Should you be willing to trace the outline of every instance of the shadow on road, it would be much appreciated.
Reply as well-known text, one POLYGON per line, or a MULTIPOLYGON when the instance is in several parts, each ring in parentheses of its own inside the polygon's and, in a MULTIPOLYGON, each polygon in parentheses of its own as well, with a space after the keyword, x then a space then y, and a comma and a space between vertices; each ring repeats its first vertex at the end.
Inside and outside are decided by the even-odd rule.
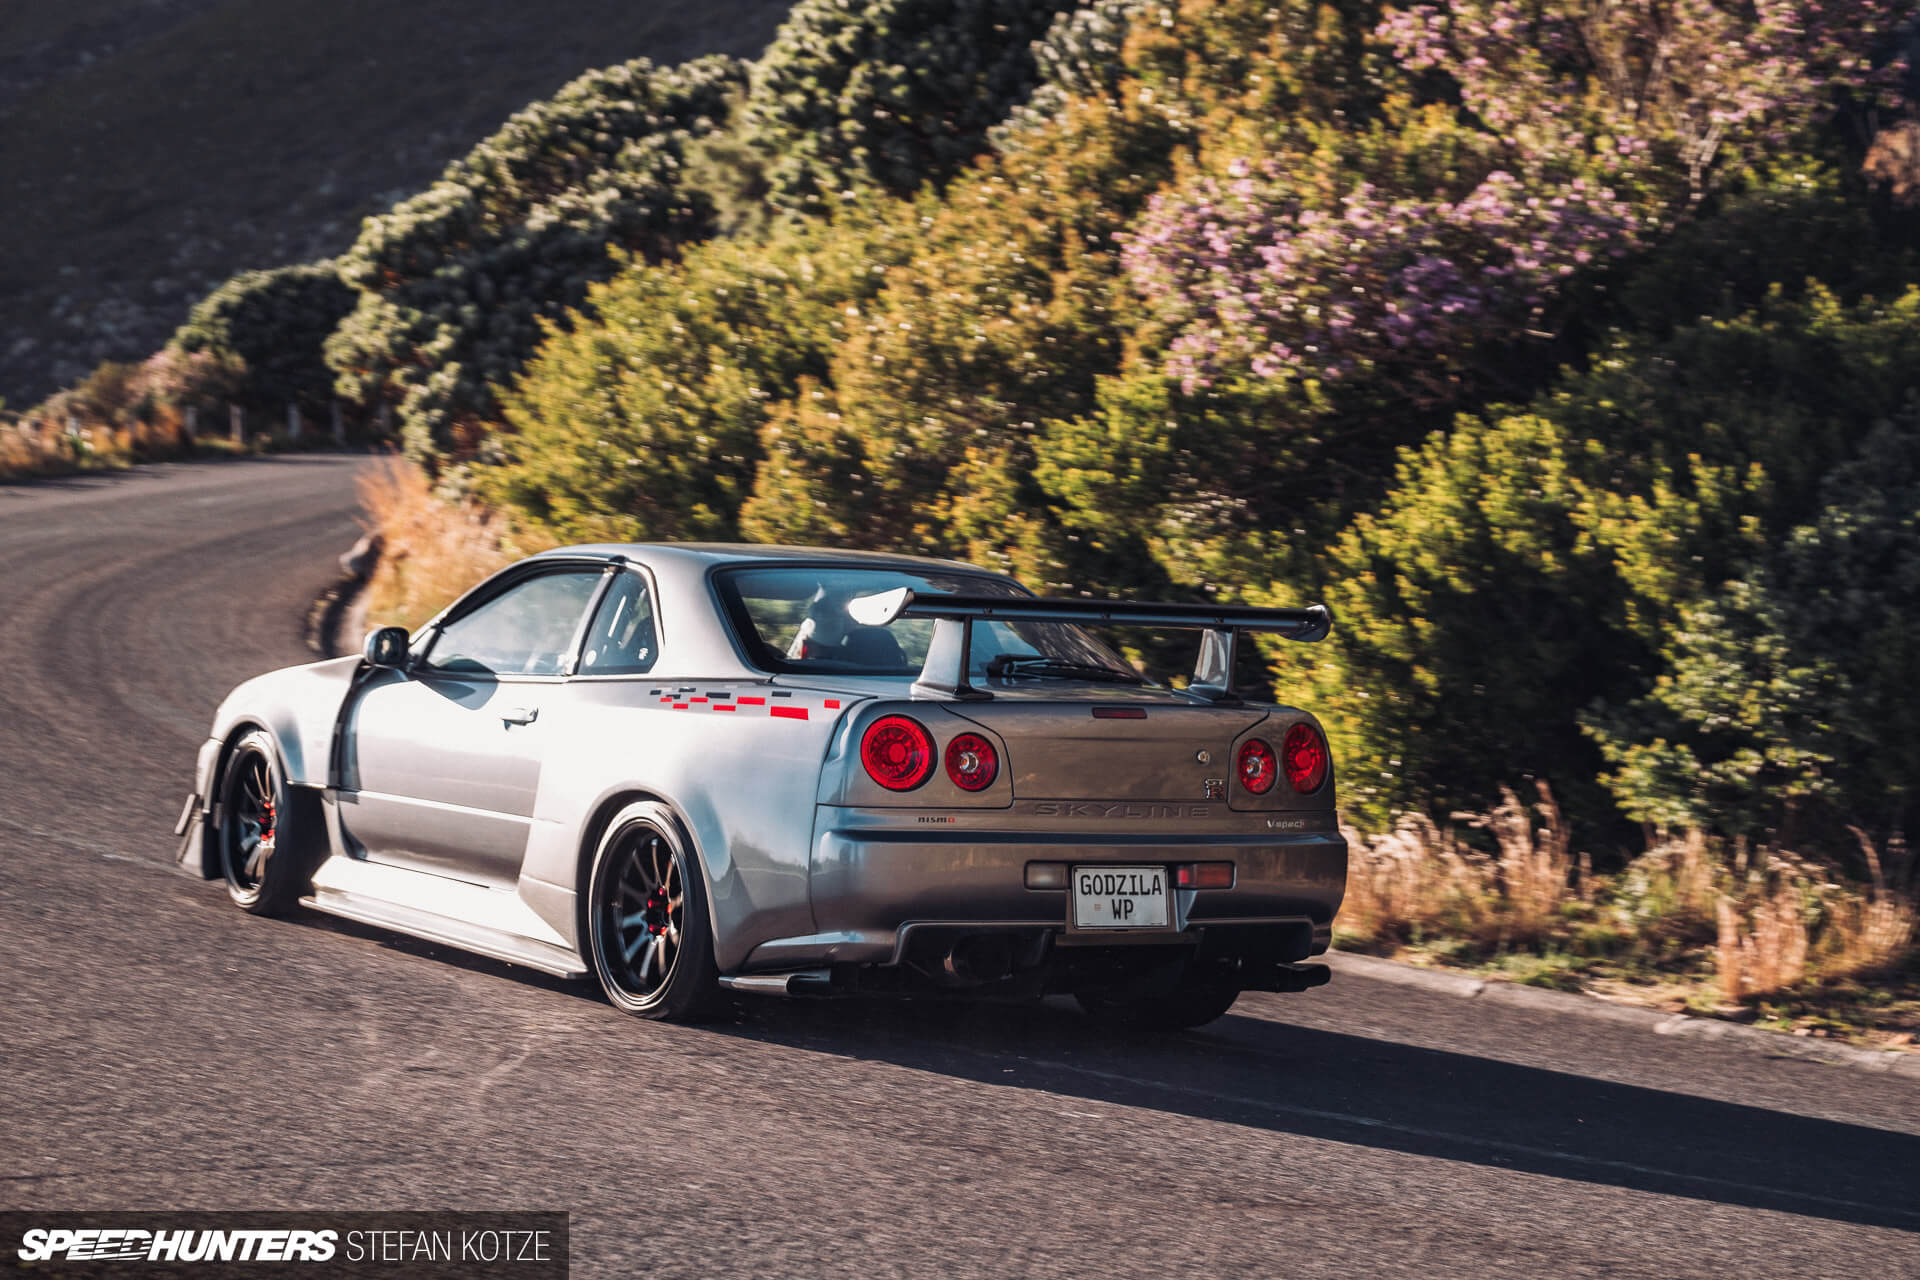
POLYGON ((967 1079, 1314 1138, 1670 1195, 1920 1232, 1920 1138, 1459 1054, 1233 1015, 1197 1032, 1160 1037, 1106 1033, 1063 1007, 753 1003, 723 1033, 967 1079))
MULTIPOLYGON (((1105 1032, 1062 1001, 1010 1006, 950 1002, 800 1001, 745 996, 722 1019, 675 1034, 715 1034, 922 1071, 1004 1088, 1029 1090, 1317 1139, 1719 1203, 1920 1232, 1920 1137, 1628 1085, 1467 1055, 1233 1015, 1197 1032, 1161 1036, 1105 1032)), ((591 984, 554 979, 342 921, 309 915, 317 926, 372 939, 451 964, 597 1001, 591 984)))

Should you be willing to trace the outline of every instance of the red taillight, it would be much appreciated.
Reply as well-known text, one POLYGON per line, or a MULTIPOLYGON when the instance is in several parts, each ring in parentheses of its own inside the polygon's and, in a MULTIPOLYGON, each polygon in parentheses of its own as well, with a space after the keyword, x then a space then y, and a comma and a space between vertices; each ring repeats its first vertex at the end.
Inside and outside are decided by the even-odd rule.
POLYGON ((1253 738, 1245 742, 1240 749, 1238 760, 1238 773, 1242 785, 1253 794, 1264 794, 1272 788, 1277 776, 1275 755, 1271 746, 1264 740, 1253 738))
POLYGON ((869 776, 882 787, 896 791, 912 790, 926 782, 932 771, 934 754, 933 742, 927 730, 914 719, 891 714, 876 721, 864 732, 861 745, 861 760, 869 776))
POLYGON ((1292 725, 1283 740, 1282 763, 1290 784, 1297 793, 1308 794, 1317 791, 1326 781, 1329 769, 1329 755, 1324 738, 1312 725, 1303 722, 1292 725))
POLYGON ((963 790, 973 792, 982 790, 990 786, 997 776, 998 768, 997 754, 992 744, 979 734, 963 733, 951 740, 945 752, 945 768, 950 779, 963 790))

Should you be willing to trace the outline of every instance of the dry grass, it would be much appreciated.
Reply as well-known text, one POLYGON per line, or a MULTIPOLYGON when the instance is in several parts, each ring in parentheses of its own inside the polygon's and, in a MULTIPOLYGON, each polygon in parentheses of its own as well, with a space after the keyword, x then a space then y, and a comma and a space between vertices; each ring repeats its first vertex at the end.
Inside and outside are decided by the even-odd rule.
POLYGON ((137 364, 103 363, 76 385, 60 392, 23 414, 0 414, 0 480, 63 473, 183 456, 205 445, 226 448, 226 440, 196 439, 188 432, 185 405, 207 406, 222 399, 236 372, 234 367, 211 356, 164 350, 137 364))
POLYGON ((1454 934, 1482 945, 1527 945, 1544 940, 1568 900, 1578 898, 1570 834, 1549 788, 1541 782, 1539 803, 1530 811, 1510 789, 1502 788, 1502 803, 1489 814, 1454 814, 1454 821, 1491 834, 1496 852, 1483 852, 1424 814, 1404 814, 1392 832, 1372 839, 1344 827, 1350 848, 1347 898, 1339 921, 1344 932, 1369 938, 1454 934))
MULTIPOLYGON (((1704 922, 1717 919, 1720 862, 1712 855, 1705 832, 1694 828, 1679 839, 1668 838, 1657 841, 1645 856, 1657 861, 1670 889, 1672 914, 1686 920, 1704 922)), ((1738 861, 1745 862, 1745 847, 1741 844, 1738 861)))
POLYGON ((1392 833, 1369 838, 1343 825, 1349 848, 1347 889, 1339 919, 1342 930, 1365 939, 1429 932, 1450 922, 1458 911, 1473 911, 1481 881, 1449 829, 1442 828, 1425 814, 1403 813, 1392 833))
POLYGON ((1858 842, 1871 875, 1872 889, 1865 897, 1844 893, 1828 903, 1830 943, 1824 969, 1835 976, 1852 976, 1885 972, 1895 967, 1915 942, 1920 926, 1913 900, 1901 893, 1901 882, 1910 879, 1913 866, 1903 838, 1896 836, 1889 849, 1893 873, 1891 878, 1875 844, 1865 831, 1855 826, 1850 830, 1858 842))
POLYGON ((1912 863, 1903 844, 1887 851, 1895 873, 1886 875, 1880 849, 1856 831, 1873 882, 1867 886, 1790 852, 1723 844, 1698 831, 1653 837, 1646 852, 1617 874, 1597 878, 1572 850, 1569 831, 1546 787, 1530 809, 1508 789, 1489 814, 1454 814, 1448 827, 1420 814, 1403 815, 1391 833, 1369 837, 1345 828, 1350 848, 1348 892, 1338 923, 1343 942, 1389 951, 1405 946, 1459 961, 1539 968, 1541 980, 1577 979, 1581 974, 1673 978, 1704 992, 1700 1003, 1755 1003, 1882 978, 1893 980, 1913 960, 1920 929, 1910 891, 1912 863), (1480 845, 1478 849, 1463 831, 1484 832, 1480 845))
POLYGON ((1742 906, 1724 895, 1717 904, 1718 939, 1714 950, 1721 993, 1730 1002, 1786 990, 1799 984, 1806 976, 1811 940, 1798 885, 1784 876, 1770 892, 1742 906))
MULTIPOLYGON (((1828 980, 1869 978, 1899 969, 1916 938, 1915 905, 1888 884, 1879 850, 1864 831, 1853 828, 1873 883, 1864 887, 1838 880, 1828 869, 1786 852, 1770 853, 1764 867, 1748 872, 1742 885, 1736 865, 1735 887, 1721 895, 1717 914, 1718 934, 1715 956, 1722 994, 1731 1002, 1788 992, 1813 977, 1828 980)), ((1904 862, 1904 848, 1898 848, 1896 862, 1904 862)))
POLYGON ((40 468, 45 449, 38 439, 36 429, 26 424, 0 420, 0 479, 31 474, 40 468))
POLYGON ((357 483, 365 514, 364 527, 381 542, 381 555, 368 589, 369 622, 415 628, 480 580, 523 556, 557 545, 549 535, 510 528, 503 520, 477 507, 440 498, 421 469, 396 456, 365 472, 357 483))
POLYGON ((153 420, 114 425, 89 419, 74 419, 74 429, 46 420, 0 421, 0 480, 63 474, 94 468, 123 466, 138 462, 178 456, 192 449, 176 413, 160 413, 153 420))
POLYGON ((1455 816, 1494 835, 1498 851, 1494 879, 1488 887, 1503 902, 1502 920, 1504 937, 1513 942, 1536 942, 1544 938, 1570 896, 1578 896, 1571 853, 1571 835, 1547 783, 1537 782, 1539 801, 1531 814, 1510 789, 1502 787, 1502 804, 1489 814, 1455 816))
POLYGON ((1829 957, 1821 964, 1822 971, 1832 977, 1871 976, 1894 968, 1916 939, 1916 912, 1911 904, 1882 891, 1866 899, 1853 898, 1834 903, 1827 932, 1832 940, 1829 957))

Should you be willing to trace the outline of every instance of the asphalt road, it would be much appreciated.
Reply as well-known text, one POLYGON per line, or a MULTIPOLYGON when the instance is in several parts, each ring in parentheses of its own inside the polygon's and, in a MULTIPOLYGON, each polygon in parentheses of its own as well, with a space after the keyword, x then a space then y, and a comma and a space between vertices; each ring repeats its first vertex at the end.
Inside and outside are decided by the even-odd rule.
POLYGON ((238 678, 303 658, 299 617, 353 537, 351 460, 283 457, 0 489, 0 1208, 509 1208, 571 1211, 577 1274, 1147 1274, 1920 1276, 1920 1082, 1343 977, 1305 996, 1251 996, 1211 1029, 1158 1040, 1100 1034, 1064 1007, 1015 1010, 742 1001, 733 1020, 702 1028, 656 1026, 622 1016, 586 989, 311 915, 277 922, 246 917, 218 889, 170 871, 170 828, 213 706, 238 678))

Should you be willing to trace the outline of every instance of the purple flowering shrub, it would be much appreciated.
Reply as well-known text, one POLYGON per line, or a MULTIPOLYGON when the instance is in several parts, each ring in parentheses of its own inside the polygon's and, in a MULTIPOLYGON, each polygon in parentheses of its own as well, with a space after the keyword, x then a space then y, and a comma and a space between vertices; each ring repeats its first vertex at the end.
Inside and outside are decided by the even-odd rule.
POLYGON ((1234 162, 1226 182, 1203 175, 1176 194, 1158 198, 1123 246, 1123 261, 1140 299, 1177 333, 1168 346, 1167 367, 1188 396, 1208 388, 1223 374, 1249 373, 1262 380, 1339 379, 1361 369, 1407 373, 1407 391, 1439 375, 1447 358, 1491 330, 1508 330, 1540 312, 1563 280, 1599 255, 1618 255, 1635 242, 1640 224, 1631 206, 1611 189, 1582 177, 1531 185, 1504 169, 1494 169, 1457 198, 1393 197, 1363 180, 1341 195, 1333 209, 1314 208, 1299 196, 1273 160, 1256 173, 1242 160, 1234 162))
POLYGON ((1895 107, 1902 66, 1892 55, 1896 33, 1915 14, 1913 0, 1619 0, 1518 3, 1513 0, 1461 0, 1444 5, 1418 4, 1388 11, 1376 31, 1407 71, 1442 71, 1457 87, 1461 104, 1486 128, 1536 152, 1591 151, 1616 171, 1650 163, 1670 167, 1695 201, 1710 189, 1714 169, 1726 150, 1763 142, 1781 146, 1799 126, 1831 106, 1840 90, 1866 102, 1895 107))
POLYGON ((1164 349, 1163 369, 1189 397, 1241 380, 1315 388, 1365 373, 1379 391, 1430 403, 1458 390, 1455 368, 1477 345, 1550 329, 1567 282, 1590 263, 1618 257, 1656 237, 1711 193, 1749 149, 1780 144, 1816 121, 1843 93, 1861 103, 1894 106, 1899 66, 1872 57, 1914 9, 1914 0, 1841 0, 1824 4, 1591 3, 1469 0, 1389 10, 1373 33, 1407 75, 1443 74, 1463 108, 1412 108, 1404 86, 1374 130, 1387 151, 1431 146, 1437 110, 1460 132, 1454 170, 1430 177, 1418 163, 1378 175, 1351 163, 1345 185, 1298 181, 1302 168, 1338 167, 1352 143, 1319 144, 1307 165, 1296 140, 1255 158, 1206 165, 1155 199, 1121 242, 1124 270, 1164 349))

